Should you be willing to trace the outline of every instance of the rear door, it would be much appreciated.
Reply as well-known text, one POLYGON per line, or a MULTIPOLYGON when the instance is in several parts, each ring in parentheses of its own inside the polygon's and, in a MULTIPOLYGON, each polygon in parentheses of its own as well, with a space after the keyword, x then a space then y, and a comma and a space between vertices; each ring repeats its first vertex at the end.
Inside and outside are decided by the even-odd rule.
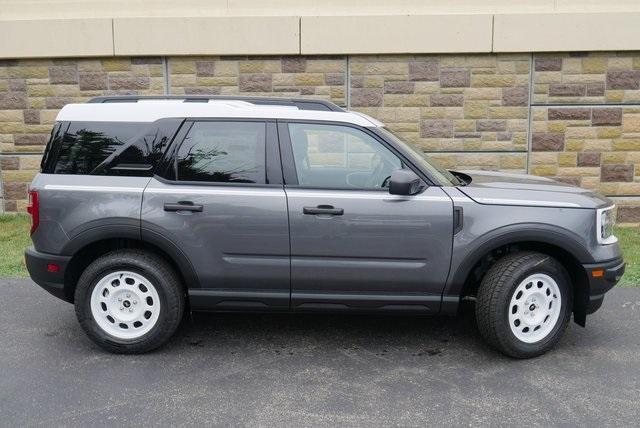
POLYGON ((442 289, 447 277, 451 252, 453 220, 452 202, 439 186, 425 187, 421 193, 413 196, 389 195, 387 186, 392 171, 408 167, 399 153, 366 129, 344 124, 290 122, 279 123, 290 223, 291 254, 292 308, 298 310, 329 309, 347 309, 434 312, 439 311, 442 289))
POLYGON ((142 207, 142 238, 152 241, 169 240, 192 266, 196 279, 188 285, 191 304, 194 309, 288 309, 290 292, 289 243, 286 197, 283 188, 275 122, 256 120, 188 120, 176 136, 163 176, 155 176, 145 190, 142 207))

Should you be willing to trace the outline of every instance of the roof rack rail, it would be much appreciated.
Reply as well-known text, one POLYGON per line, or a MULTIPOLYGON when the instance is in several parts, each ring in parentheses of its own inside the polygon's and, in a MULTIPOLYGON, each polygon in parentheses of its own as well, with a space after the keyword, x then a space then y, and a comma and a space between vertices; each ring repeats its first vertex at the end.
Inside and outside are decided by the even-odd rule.
POLYGON ((312 110, 327 111, 344 112, 345 110, 332 102, 320 99, 272 97, 240 96, 198 95, 164 95, 154 96, 121 95, 119 96, 100 96, 89 99, 88 103, 132 103, 141 100, 182 100, 185 102, 207 102, 210 100, 224 100, 243 101, 258 105, 271 105, 294 106, 301 110, 312 110))

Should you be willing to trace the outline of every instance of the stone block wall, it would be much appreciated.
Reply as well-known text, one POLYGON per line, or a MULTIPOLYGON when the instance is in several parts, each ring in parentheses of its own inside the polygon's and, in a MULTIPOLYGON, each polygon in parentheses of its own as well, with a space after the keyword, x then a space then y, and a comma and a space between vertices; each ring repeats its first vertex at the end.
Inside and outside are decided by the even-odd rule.
POLYGON ((467 56, 445 55, 426 55, 422 56, 362 56, 350 58, 350 108, 372 115, 387 124, 393 131, 438 159, 445 167, 471 169, 496 169, 525 173, 526 167, 530 66, 530 55, 479 55, 467 56))
POLYGON ((379 55, 365 56, 168 57, 0 61, 0 169, 3 198, 0 205, 7 212, 24 211, 28 184, 38 168, 43 148, 58 110, 66 103, 86 101, 90 97, 109 94, 195 94, 295 96, 324 98, 380 119, 394 131, 450 168, 471 169, 488 169, 547 176, 595 190, 614 198, 620 206, 620 221, 640 222, 640 53, 605 52, 580 54, 379 55))
POLYGON ((627 53, 598 52, 592 53, 535 54, 534 63, 534 93, 533 102, 537 104, 601 104, 624 103, 640 103, 640 54, 635 52, 627 53))
POLYGON ((251 96, 256 95, 298 97, 318 97, 328 99, 339 105, 346 106, 346 79, 347 65, 345 57, 185 57, 169 59, 169 90, 171 94, 242 95, 251 96))
POLYGON ((579 106, 545 107, 537 106, 533 108, 532 141, 530 158, 532 174, 550 176, 565 182, 593 190, 610 196, 640 195, 640 110, 640 106, 579 106))

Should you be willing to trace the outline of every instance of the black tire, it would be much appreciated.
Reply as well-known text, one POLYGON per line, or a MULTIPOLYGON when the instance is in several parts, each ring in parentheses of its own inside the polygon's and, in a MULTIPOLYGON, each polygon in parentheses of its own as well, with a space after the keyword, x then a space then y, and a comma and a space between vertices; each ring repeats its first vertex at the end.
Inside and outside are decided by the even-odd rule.
POLYGON ((572 310, 573 294, 569 275, 560 263, 550 256, 535 252, 518 252, 506 256, 496 262, 484 276, 477 294, 476 305, 476 320, 481 335, 489 344, 501 352, 513 358, 530 358, 538 356, 548 351, 560 340, 569 322, 572 310), (520 283, 532 274, 545 274, 551 277, 557 284, 561 295, 561 307, 556 324, 545 337, 534 343, 528 343, 518 339, 511 329, 509 322, 510 303, 514 293, 520 283))
POLYGON ((80 277, 75 290, 75 309, 77 318, 85 333, 98 345, 108 351, 116 353, 137 354, 147 352, 159 347, 168 341, 175 332, 181 321, 184 313, 185 299, 182 287, 178 276, 164 259, 154 254, 141 250, 128 249, 113 251, 98 258, 87 267, 80 277), (158 319, 151 329, 141 337, 133 339, 125 339, 114 337, 99 326, 91 312, 91 295, 99 280, 108 274, 121 270, 127 270, 141 275, 151 281, 157 292, 160 302, 158 319))

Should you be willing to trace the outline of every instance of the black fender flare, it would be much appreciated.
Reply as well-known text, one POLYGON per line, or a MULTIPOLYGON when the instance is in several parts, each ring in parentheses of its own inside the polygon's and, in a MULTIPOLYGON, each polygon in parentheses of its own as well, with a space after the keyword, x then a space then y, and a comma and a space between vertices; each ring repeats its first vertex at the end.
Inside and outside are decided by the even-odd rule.
POLYGON ((105 224, 85 230, 76 235, 63 246, 61 253, 63 255, 73 256, 86 247, 97 242, 112 239, 128 239, 149 244, 161 250, 178 268, 185 282, 185 288, 199 287, 200 283, 196 271, 188 258, 178 245, 159 233, 146 229, 142 230, 138 222, 137 225, 117 223, 105 224))
POLYGON ((534 223, 521 223, 506 226, 493 230, 475 239, 467 245, 471 246, 463 260, 456 265, 451 265, 451 272, 442 296, 461 296, 465 282, 475 265, 489 252, 509 244, 515 244, 521 242, 533 242, 551 245, 559 248, 570 254, 580 263, 594 263, 593 257, 580 241, 580 237, 572 231, 553 225, 534 223))
POLYGON ((140 227, 129 223, 118 223, 104 224, 88 228, 72 236, 59 251, 61 255, 73 256, 87 246, 99 241, 110 239, 126 239, 141 240, 140 227))

